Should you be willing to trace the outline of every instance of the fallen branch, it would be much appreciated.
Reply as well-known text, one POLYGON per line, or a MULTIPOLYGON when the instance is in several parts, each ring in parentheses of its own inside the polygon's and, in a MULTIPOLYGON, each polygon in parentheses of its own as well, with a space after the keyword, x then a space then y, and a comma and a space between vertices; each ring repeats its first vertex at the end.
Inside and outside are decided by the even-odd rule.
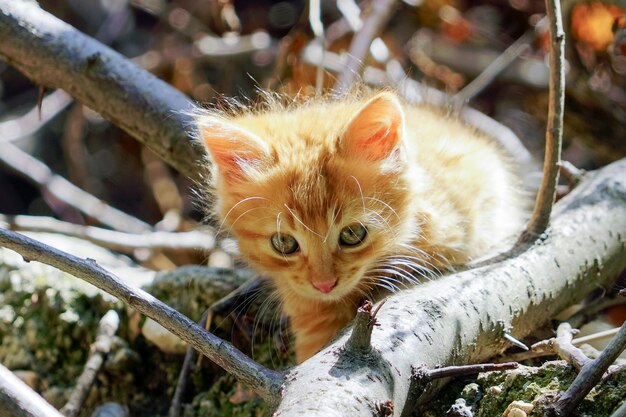
POLYGON ((530 29, 520 37, 495 59, 475 78, 453 96, 453 99, 457 99, 463 102, 470 101, 479 94, 496 79, 498 75, 508 68, 520 55, 528 49, 536 37, 535 30, 530 29))
POLYGON ((66 417, 77 417, 82 409, 83 405, 102 366, 105 358, 111 350, 112 339, 119 327, 119 315, 113 310, 109 310, 100 321, 98 326, 96 339, 92 346, 92 350, 83 370, 69 399, 60 411, 66 417))
POLYGON ((59 412, 4 366, 0 364, 0 416, 5 417, 65 417, 59 412))
POLYGON ((16 119, 12 120, 4 121, 0 123, 0 143, 5 142, 10 142, 34 134, 44 125, 65 109, 73 100, 64 90, 57 90, 44 97, 41 106, 37 105, 23 115, 16 119))
POLYGON ((450 366, 442 368, 430 369, 422 367, 414 368, 412 372, 410 385, 406 404, 401 417, 407 417, 412 416, 415 410, 409 405, 418 403, 419 398, 424 392, 428 388, 428 384, 438 379, 479 374, 483 372, 502 371, 516 368, 520 365, 516 362, 508 362, 504 363, 496 363, 458 366, 450 366))
POLYGON ((24 0, 0 0, 0 57, 41 86, 62 88, 85 105, 95 110, 150 148, 165 161, 191 178, 200 179, 200 173, 196 166, 205 152, 190 141, 188 131, 194 128, 191 117, 186 114, 193 106, 187 97, 156 77, 142 70, 119 54, 41 9, 35 2, 24 0))
POLYGON ((591 361, 581 350, 573 345, 573 335, 576 333, 567 322, 560 324, 557 330, 557 336, 553 341, 554 349, 559 356, 561 358, 565 360, 573 366, 579 373, 585 365, 591 361))
POLYGON ((567 417, 574 411, 576 407, 600 380, 605 372, 613 363, 626 347, 626 324, 622 326, 616 335, 602 352, 598 358, 592 361, 588 361, 567 390, 565 391, 554 405, 553 410, 555 415, 559 417, 567 417))

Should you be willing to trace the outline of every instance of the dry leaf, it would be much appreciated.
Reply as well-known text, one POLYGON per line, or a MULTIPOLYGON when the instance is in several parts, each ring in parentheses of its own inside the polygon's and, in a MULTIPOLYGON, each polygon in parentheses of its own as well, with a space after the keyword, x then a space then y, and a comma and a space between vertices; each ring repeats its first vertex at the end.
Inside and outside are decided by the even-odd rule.
POLYGON ((626 14, 625 10, 615 5, 606 4, 598 2, 578 4, 573 8, 571 15, 571 29, 573 38, 580 42, 590 45, 596 52, 605 51, 609 45, 613 42, 614 36, 612 28, 616 18, 626 14))

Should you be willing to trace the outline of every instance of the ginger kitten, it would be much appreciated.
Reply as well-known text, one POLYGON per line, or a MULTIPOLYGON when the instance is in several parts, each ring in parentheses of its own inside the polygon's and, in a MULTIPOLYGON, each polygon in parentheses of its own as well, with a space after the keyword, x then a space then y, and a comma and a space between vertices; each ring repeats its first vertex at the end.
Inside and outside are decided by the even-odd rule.
POLYGON ((237 238, 241 254, 259 272, 271 278, 282 303, 283 312, 290 318, 298 363, 313 355, 353 318, 360 300, 376 286, 394 290, 403 284, 485 255, 521 228, 524 217, 521 200, 516 191, 518 182, 501 150, 487 137, 439 109, 404 104, 390 91, 367 97, 351 97, 336 101, 313 100, 295 108, 275 107, 261 112, 248 111, 228 116, 210 114, 199 116, 203 142, 215 167, 212 177, 212 186, 215 192, 215 212, 225 228, 237 238))

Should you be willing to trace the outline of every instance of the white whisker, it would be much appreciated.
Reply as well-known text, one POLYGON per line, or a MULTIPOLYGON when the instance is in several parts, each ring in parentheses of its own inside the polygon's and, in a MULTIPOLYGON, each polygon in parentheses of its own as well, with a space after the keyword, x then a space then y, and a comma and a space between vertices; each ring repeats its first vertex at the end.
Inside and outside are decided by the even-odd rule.
POLYGON ((269 201, 269 200, 263 197, 257 196, 253 196, 251 197, 245 198, 241 200, 231 207, 224 217, 218 229, 218 234, 222 228, 226 220, 232 211, 241 204, 253 200, 264 200, 269 201))
POLYGON ((311 229, 306 224, 302 222, 292 209, 290 208, 285 204, 284 205, 288 210, 294 217, 304 228, 308 230, 312 233, 321 238, 324 239, 324 237, 319 234, 311 229))
POLYGON ((365 199, 363 193, 362 188, 358 180, 355 176, 351 176, 352 180, 353 178, 357 185, 357 187, 358 187, 362 202, 363 212, 365 214, 366 207, 365 206, 365 199))
POLYGON ((400 219, 400 217, 396 211, 388 204, 381 200, 373 197, 366 197, 366 199, 374 201, 382 204, 386 207, 399 219, 400 219))
POLYGON ((250 209, 247 210, 238 216, 232 224, 231 224, 228 232, 230 234, 233 228, 238 221, 245 215, 255 210, 263 208, 269 208, 264 206, 260 206, 258 207, 254 207, 250 209))

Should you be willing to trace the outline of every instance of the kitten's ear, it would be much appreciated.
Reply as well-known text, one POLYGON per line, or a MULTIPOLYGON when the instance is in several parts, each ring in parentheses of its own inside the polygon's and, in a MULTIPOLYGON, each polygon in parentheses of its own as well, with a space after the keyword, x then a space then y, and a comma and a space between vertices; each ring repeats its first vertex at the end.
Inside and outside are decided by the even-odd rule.
POLYGON ((390 156, 401 140, 404 127, 404 112, 398 99, 392 93, 381 93, 367 102, 349 124, 339 143, 339 152, 345 156, 359 156, 371 161, 380 161, 390 156))
POLYGON ((213 161, 216 165, 219 173, 225 180, 230 182, 244 178, 256 172, 270 160, 270 151, 267 144, 254 134, 220 119, 212 117, 208 117, 200 120, 202 140, 213 161))

